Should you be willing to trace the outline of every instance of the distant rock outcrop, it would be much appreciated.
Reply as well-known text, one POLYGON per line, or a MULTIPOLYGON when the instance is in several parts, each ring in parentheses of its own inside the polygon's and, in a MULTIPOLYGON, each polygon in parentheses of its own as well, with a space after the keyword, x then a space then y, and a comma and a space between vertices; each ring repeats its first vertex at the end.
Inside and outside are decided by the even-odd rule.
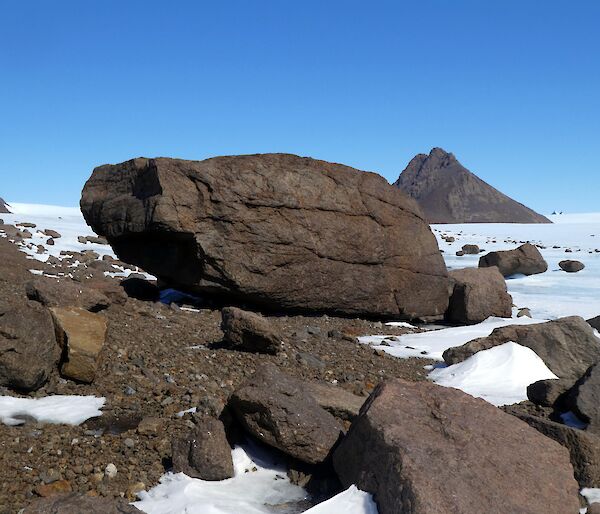
POLYGON ((105 236, 121 260, 138 265, 174 287, 203 294, 211 294, 272 309, 400 318, 441 319, 448 305, 448 280, 446 268, 433 235, 416 203, 376 174, 363 172, 343 165, 285 154, 263 154, 212 158, 198 162, 164 158, 150 159, 140 158, 123 163, 97 167, 82 191, 81 208, 85 218, 97 234, 105 236))
POLYGON ((454 155, 439 148, 433 148, 429 155, 419 154, 411 160, 394 185, 416 200, 430 223, 552 223, 548 219, 505 195, 485 182, 461 165, 454 155))
POLYGON ((6 203, 1 197, 0 199, 0 213, 10 213, 9 207, 6 203))

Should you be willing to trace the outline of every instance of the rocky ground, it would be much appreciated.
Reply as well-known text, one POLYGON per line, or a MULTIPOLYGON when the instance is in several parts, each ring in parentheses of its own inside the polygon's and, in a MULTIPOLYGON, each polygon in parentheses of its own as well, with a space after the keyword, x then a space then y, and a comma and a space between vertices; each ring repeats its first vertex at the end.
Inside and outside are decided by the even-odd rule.
MULTIPOLYGON (((331 384, 362 396, 367 396, 380 381, 394 377, 417 381, 426 378, 423 366, 431 362, 421 359, 395 359, 356 342, 355 336, 382 333, 381 322, 323 316, 270 316, 269 321, 282 336, 284 347, 277 355, 256 354, 235 349, 222 342, 220 310, 207 308, 189 310, 150 301, 142 301, 124 296, 118 303, 113 303, 103 312, 108 322, 108 331, 96 377, 92 384, 83 384, 64 379, 56 371, 42 388, 30 395, 34 397, 56 394, 96 395, 106 397, 104 414, 79 426, 41 424, 29 422, 19 426, 0 425, 0 512, 12 513, 29 504, 33 499, 63 491, 75 491, 97 496, 134 498, 137 490, 151 488, 170 465, 171 440, 193 428, 192 413, 179 417, 176 413, 195 407, 201 411, 218 412, 232 391, 262 363, 271 362, 287 374, 301 379, 331 384)), ((54 274, 57 270, 50 265, 26 258, 12 243, 0 237, 0 298, 3 305, 22 300, 31 279, 52 281, 46 277, 35 278, 30 269, 54 274)), ((77 276, 83 285, 88 275, 106 283, 105 288, 114 291, 120 281, 89 270, 77 276)), ((400 334, 407 330, 386 327, 385 332, 400 334)), ((4 388, 2 394, 16 394, 4 388)))

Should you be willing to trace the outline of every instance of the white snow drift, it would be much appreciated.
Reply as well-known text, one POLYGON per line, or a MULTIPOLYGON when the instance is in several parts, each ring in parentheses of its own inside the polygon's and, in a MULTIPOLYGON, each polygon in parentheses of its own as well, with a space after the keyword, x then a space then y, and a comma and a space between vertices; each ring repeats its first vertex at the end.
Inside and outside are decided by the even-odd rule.
POLYGON ((105 403, 105 397, 66 395, 54 395, 40 398, 21 398, 9 396, 0 396, 0 420, 7 425, 18 425, 31 418, 43 423, 78 425, 90 418, 102 415, 101 409, 105 403))

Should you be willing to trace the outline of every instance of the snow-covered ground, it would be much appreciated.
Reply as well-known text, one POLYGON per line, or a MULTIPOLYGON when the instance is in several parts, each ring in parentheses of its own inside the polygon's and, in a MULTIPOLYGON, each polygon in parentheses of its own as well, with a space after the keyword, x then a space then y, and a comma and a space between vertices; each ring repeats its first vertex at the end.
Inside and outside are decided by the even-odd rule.
POLYGON ((454 254, 465 244, 476 244, 487 251, 514 249, 524 241, 546 246, 540 250, 549 265, 549 270, 543 274, 510 278, 507 282, 509 292, 513 297, 514 303, 520 307, 530 307, 533 317, 551 319, 571 315, 579 315, 587 319, 600 315, 600 251, 600 220, 600 213, 585 214, 568 214, 549 216, 554 224, 480 224, 436 225, 432 226, 444 255, 447 266, 452 269, 478 266, 479 255, 467 255, 459 257, 454 254), (579 273, 567 273, 559 269, 558 262, 569 259, 580 260, 587 267, 579 273), (456 241, 448 244, 441 238, 442 234, 455 237, 456 241))
POLYGON ((61 395, 54 395, 40 398, 23 398, 8 396, 0 396, 0 421, 7 425, 19 425, 31 419, 44 423, 79 425, 88 419, 103 414, 100 410, 104 405, 106 398, 91 396, 61 395))

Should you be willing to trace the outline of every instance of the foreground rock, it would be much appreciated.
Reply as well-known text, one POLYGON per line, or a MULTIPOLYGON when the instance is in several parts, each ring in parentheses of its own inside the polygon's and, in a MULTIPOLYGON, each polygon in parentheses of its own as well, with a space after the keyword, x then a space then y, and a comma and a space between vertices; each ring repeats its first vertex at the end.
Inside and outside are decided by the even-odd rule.
POLYGON ((67 307, 71 306, 78 307, 94 312, 96 312, 106 309, 111 304, 111 300, 107 296, 97 289, 76 282, 68 278, 57 279, 46 277, 35 277, 26 284, 26 293, 29 299, 34 300, 48 307, 67 307))
POLYGON ((551 223, 548 219, 503 194, 479 178, 463 166, 452 153, 447 152, 440 148, 433 148, 429 154, 419 154, 412 159, 394 185, 418 201, 430 223, 551 223))
POLYGON ((453 364, 463 361, 479 351, 488 349, 511 341, 532 349, 544 362, 552 372, 560 378, 574 382, 580 378, 592 364, 600 360, 600 340, 596 338, 592 329, 581 317, 573 316, 538 324, 526 325, 512 325, 495 329, 490 336, 473 340, 461 346, 450 348, 444 352, 443 357, 446 363, 453 364))
POLYGON ((281 349, 281 337, 275 333, 266 319, 260 315, 233 307, 227 307, 222 310, 222 319, 221 328, 224 334, 224 341, 230 343, 248 351, 275 354, 281 349))
POLYGON ((598 433, 600 433, 600 366, 596 364, 589 368, 585 374, 578 382, 575 387, 571 392, 569 398, 570 406, 582 420, 588 424, 587 430, 598 433))
POLYGON ((228 443, 222 421, 213 418, 205 417, 198 421, 197 425, 187 437, 175 440, 172 447, 173 472, 182 472, 191 477, 212 481, 224 480, 233 476, 234 472, 231 449, 228 443))
POLYGON ((491 316, 510 318, 512 313, 512 299, 507 291, 506 282, 495 266, 489 268, 470 268, 450 271, 449 275, 453 285, 453 291, 449 302, 449 306, 446 316, 448 322, 462 324, 474 324, 479 323, 491 316))
POLYGON ((555 407, 560 409, 566 398, 566 395, 575 384, 572 379, 547 379, 534 382, 527 387, 527 398, 533 403, 545 407, 555 407))
POLYGON ((97 234, 105 235, 121 260, 137 265, 174 287, 204 294, 212 294, 274 309, 402 318, 441 319, 448 305, 447 272, 435 239, 416 204, 378 175, 359 171, 342 165, 284 154, 265 154, 214 158, 199 162, 160 158, 152 159, 139 158, 117 165, 107 165, 96 168, 82 191, 81 207, 85 218, 97 234))
POLYGON ((516 416, 546 436, 554 440, 569 450, 571 463, 574 469, 576 479, 581 487, 600 487, 600 437, 588 432, 566 426, 541 417, 509 410, 512 415, 516 416))
POLYGON ((527 243, 513 250, 491 252, 480 258, 479 267, 484 267, 497 266, 504 277, 517 274, 530 275, 544 273, 548 268, 547 263, 542 256, 539 250, 533 245, 527 243))
POLYGON ((413 383, 397 380, 378 386, 334 454, 334 466, 344 486, 354 485, 374 495, 380 514, 412 513, 417 514, 472 514, 476 512, 496 513, 561 514, 578 512, 578 485, 574 478, 567 450, 530 427, 482 400, 474 398, 455 389, 441 387, 427 382, 413 383))
POLYGON ((36 302, 23 302, 13 304, 5 308, 0 308, 0 385, 25 392, 36 390, 44 384, 58 363, 60 356, 60 348, 56 340, 52 318, 49 312, 36 302))
POLYGON ((305 463, 316 464, 323 462, 329 455, 331 450, 338 440, 342 432, 342 426, 330 413, 321 408, 299 381, 279 372, 275 367, 269 365, 261 368, 231 395, 229 405, 244 428, 253 436, 265 443, 305 463))
POLYGON ((573 260, 564 260, 559 262, 559 267, 564 271, 570 273, 575 273, 581 271, 585 268, 585 265, 579 261, 573 260))
POLYGON ((101 350, 104 344, 107 329, 106 320, 102 315, 90 312, 80 308, 64 308, 56 307, 51 309, 55 324, 57 337, 60 347, 64 349, 66 359, 61 368, 61 375, 82 382, 91 383, 95 377, 101 350))
POLYGON ((38 499, 22 511, 22 514, 125 514, 140 514, 139 510, 129 504, 124 500, 115 500, 107 498, 101 498, 76 493, 71 494, 38 499))

